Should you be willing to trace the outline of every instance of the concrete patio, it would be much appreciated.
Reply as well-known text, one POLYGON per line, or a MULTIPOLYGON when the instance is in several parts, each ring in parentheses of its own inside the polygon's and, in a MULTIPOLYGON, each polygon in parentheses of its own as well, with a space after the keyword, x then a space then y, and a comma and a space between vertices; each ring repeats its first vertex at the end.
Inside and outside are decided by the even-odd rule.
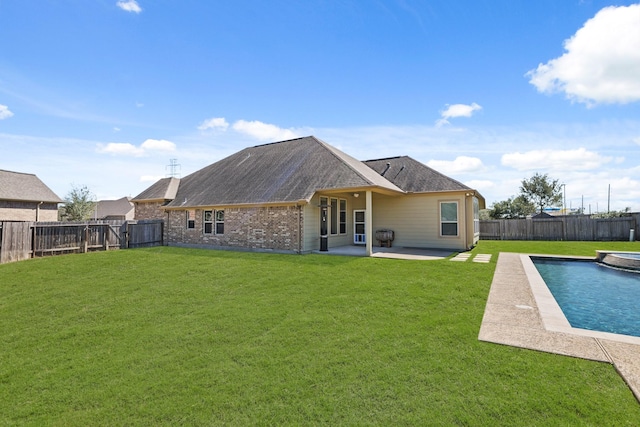
MULTIPOLYGON (((374 247, 372 249, 372 257, 414 260, 437 260, 446 258, 457 252, 449 250, 428 249, 396 247, 374 247)), ((357 256, 362 257, 366 256, 366 249, 364 246, 352 245, 344 246, 331 248, 327 251, 314 251, 314 253, 331 255, 352 256, 357 256)))

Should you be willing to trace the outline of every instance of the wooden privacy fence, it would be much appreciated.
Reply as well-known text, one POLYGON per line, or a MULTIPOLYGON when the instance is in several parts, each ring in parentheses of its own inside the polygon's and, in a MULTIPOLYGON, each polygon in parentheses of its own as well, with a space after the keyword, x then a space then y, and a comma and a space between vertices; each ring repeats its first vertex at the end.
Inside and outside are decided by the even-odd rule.
POLYGON ((163 245, 163 220, 146 220, 144 221, 105 221, 81 223, 47 222, 0 222, 0 264, 8 262, 17 261, 33 257, 66 253, 84 253, 89 251, 134 248, 139 247, 163 245))
POLYGON ((595 218, 585 215, 576 215, 539 219, 514 219, 484 220, 480 221, 480 240, 536 240, 559 241, 629 241, 632 229, 636 235, 640 222, 640 214, 632 214, 632 216, 611 218, 595 218))

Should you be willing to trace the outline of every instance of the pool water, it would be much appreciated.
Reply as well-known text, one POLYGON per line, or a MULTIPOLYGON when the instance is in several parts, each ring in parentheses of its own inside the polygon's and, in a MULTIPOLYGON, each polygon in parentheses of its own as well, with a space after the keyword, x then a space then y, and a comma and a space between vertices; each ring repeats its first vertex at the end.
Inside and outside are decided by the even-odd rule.
POLYGON ((531 257, 534 264, 572 327, 584 329, 628 335, 640 337, 640 273, 619 270, 606 267, 596 262, 573 261, 531 257))

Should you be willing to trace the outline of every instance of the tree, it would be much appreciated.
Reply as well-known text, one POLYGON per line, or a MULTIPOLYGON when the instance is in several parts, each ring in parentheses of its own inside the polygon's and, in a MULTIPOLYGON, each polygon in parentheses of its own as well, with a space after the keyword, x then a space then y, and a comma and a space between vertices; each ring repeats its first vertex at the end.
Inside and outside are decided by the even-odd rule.
POLYGON ((631 216, 631 208, 627 206, 624 210, 620 211, 611 211, 604 213, 597 213, 593 215, 592 214, 592 218, 614 218, 631 216))
POLYGON ((511 197, 504 201, 495 202, 489 212, 489 217, 496 219, 505 219, 524 218, 536 211, 536 206, 525 197, 522 195, 515 197, 511 197))
POLYGON ((543 211, 544 207, 549 206, 558 206, 562 204, 562 185, 558 183, 558 180, 551 180, 547 174, 541 175, 537 173, 529 179, 524 179, 520 188, 520 193, 528 201, 537 207, 539 207, 539 212, 543 211))
POLYGON ((65 199, 65 207, 64 205, 65 212, 64 216, 67 221, 84 221, 90 219, 92 213, 95 208, 96 204, 94 195, 91 192, 88 187, 84 186, 78 187, 74 186, 70 192, 67 195, 65 199))

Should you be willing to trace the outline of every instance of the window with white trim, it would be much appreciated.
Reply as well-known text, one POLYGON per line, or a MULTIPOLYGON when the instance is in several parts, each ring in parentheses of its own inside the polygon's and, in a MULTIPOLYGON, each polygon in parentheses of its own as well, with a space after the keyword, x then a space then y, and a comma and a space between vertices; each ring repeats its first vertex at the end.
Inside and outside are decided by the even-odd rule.
POLYGON ((189 229, 194 229, 195 227, 195 220, 196 214, 195 210, 188 210, 186 213, 186 228, 189 229))
POLYGON ((224 234, 224 210, 205 210, 203 216, 203 234, 224 234))
POLYGON ((213 211, 211 210, 205 210, 203 214, 203 233, 206 234, 212 234, 213 232, 213 211))
POLYGON ((440 202, 440 220, 441 228, 440 232, 441 236, 458 236, 458 202, 440 202))
MULTIPOLYGON (((329 233, 332 235, 347 234, 346 221, 347 208, 345 199, 331 198, 328 201, 328 215, 329 233)), ((322 205, 322 198, 321 203, 322 205)))
POLYGON ((334 198, 330 198, 330 234, 334 235, 338 234, 338 199, 334 198))
POLYGON ((215 233, 218 234, 224 234, 224 210, 216 210, 215 213, 215 233))

